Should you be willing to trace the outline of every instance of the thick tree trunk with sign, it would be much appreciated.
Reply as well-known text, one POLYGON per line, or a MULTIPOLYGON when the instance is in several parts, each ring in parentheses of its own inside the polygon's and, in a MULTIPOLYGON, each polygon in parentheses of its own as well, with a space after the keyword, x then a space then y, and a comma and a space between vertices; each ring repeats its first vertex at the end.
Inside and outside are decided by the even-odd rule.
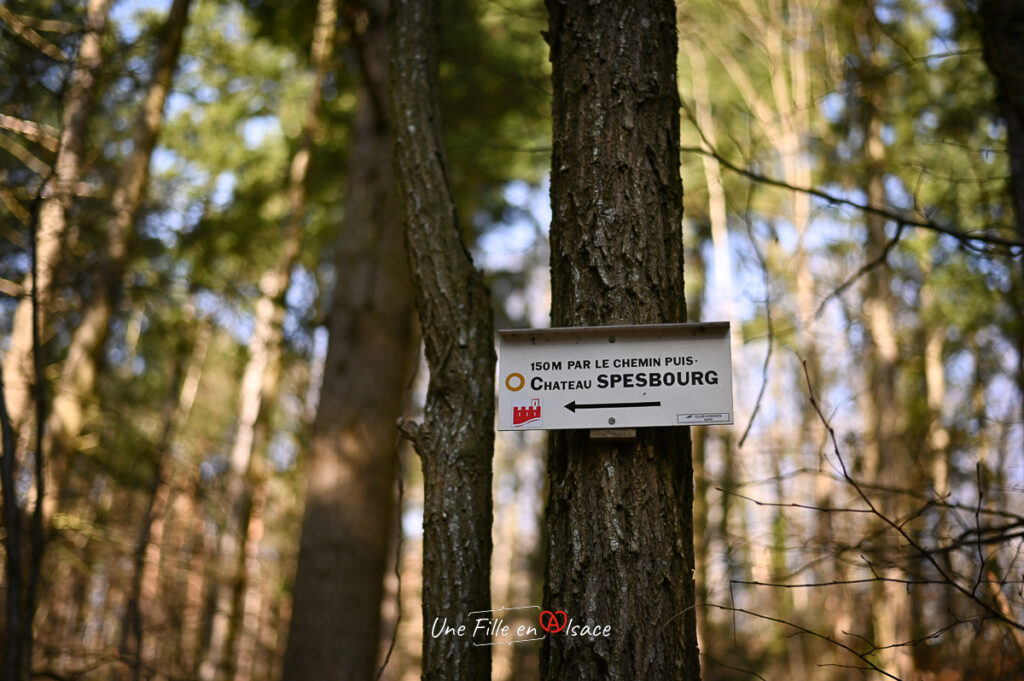
MULTIPOLYGON (((675 8, 671 0, 637 3, 610 0, 588 3, 548 0, 554 93, 551 198, 552 325, 567 326, 684 322, 682 226, 682 190, 679 172, 679 101, 677 92, 675 8)), ((576 621, 612 626, 607 639, 548 635, 542 651, 542 678, 698 679, 699 668, 694 607, 692 520, 693 485, 689 429, 675 427, 638 429, 634 440, 595 440, 584 430, 552 433, 549 458, 550 489, 547 511, 548 550, 544 608, 564 611, 576 621)))
POLYGON ((430 636, 432 622, 446 618, 473 626, 466 618, 470 612, 490 609, 491 503, 491 478, 494 437, 494 345, 492 312, 487 289, 465 246, 448 176, 441 124, 438 85, 438 0, 398 0, 394 5, 391 62, 396 174, 405 215, 408 250, 430 375, 424 420, 421 426, 404 426, 422 459, 424 483, 423 606, 424 629, 423 678, 474 681, 491 678, 490 646, 474 646, 468 636, 430 636))

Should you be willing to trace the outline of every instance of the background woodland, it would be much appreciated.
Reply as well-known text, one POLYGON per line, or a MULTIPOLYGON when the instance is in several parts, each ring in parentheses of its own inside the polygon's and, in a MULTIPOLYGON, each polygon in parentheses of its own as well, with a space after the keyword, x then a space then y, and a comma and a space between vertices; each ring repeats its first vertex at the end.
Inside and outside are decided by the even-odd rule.
MULTIPOLYGON (((336 654, 397 681, 421 676, 423 473, 395 421, 421 418, 426 380, 400 221, 387 199, 392 185, 386 2, 258 0, 8 0, 0 8, 0 342, 3 354, 3 656, 7 678, 185 680, 270 681, 305 657, 294 641, 344 633, 355 638, 336 654), (347 582, 326 597, 332 564, 378 554, 388 559, 345 562, 347 582), (366 529, 363 537, 335 536, 334 517, 366 529)), ((704 679, 890 679, 950 681, 1019 680, 1024 663, 1024 162, 1020 48, 1004 38, 1024 21, 997 1, 683 0, 678 6, 686 297, 689 321, 729 320, 733 328, 735 425, 693 429, 697 612, 704 679)), ((490 289, 496 329, 549 325, 548 251, 551 88, 544 5, 532 0, 450 0, 440 4, 440 93, 451 186, 471 255, 490 289)), ((546 437, 527 432, 497 434, 494 453, 491 590, 493 607, 541 603, 546 437)), ((539 646, 494 647, 493 679, 538 679, 539 646)))

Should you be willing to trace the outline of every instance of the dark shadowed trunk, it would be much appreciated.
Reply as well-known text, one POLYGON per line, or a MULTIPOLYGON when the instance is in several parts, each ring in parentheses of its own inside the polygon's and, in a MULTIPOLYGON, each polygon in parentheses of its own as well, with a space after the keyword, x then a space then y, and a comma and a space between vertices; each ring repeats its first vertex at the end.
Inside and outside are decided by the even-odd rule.
POLYGON ((379 641, 380 611, 389 540, 393 533, 396 508, 394 492, 398 435, 396 423, 402 412, 404 393, 410 380, 418 344, 412 325, 412 296, 393 181, 389 116, 387 111, 388 63, 387 2, 379 0, 360 4, 368 16, 365 30, 357 39, 363 78, 359 88, 349 168, 346 218, 337 244, 337 280, 330 315, 330 335, 308 475, 308 488, 283 675, 284 681, 304 681, 308 679, 367 681, 375 676, 379 641))
POLYGON ((430 373, 424 421, 418 428, 410 423, 404 428, 421 457, 424 477, 423 610, 424 625, 423 678, 478 681, 490 678, 490 647, 473 646, 468 636, 430 636, 433 621, 461 622, 472 630, 467 614, 491 608, 489 577, 491 549, 491 485, 494 436, 494 345, 492 312, 487 289, 465 246, 450 185, 441 123, 438 84, 438 4, 436 0, 398 0, 394 5, 391 60, 396 174, 405 217, 409 260, 416 291, 416 300, 430 373))
MULTIPOLYGON (((554 69, 551 256, 553 327, 682 322, 686 313, 683 293, 682 192, 679 171, 679 102, 677 89, 675 8, 671 0, 637 3, 611 1, 584 3, 549 0, 551 61, 554 69)), ((548 555, 544 608, 564 611, 577 622, 612 626, 608 638, 547 636, 541 657, 544 679, 698 679, 699 671, 694 604, 692 516, 693 488, 690 440, 688 428, 638 429, 634 440, 593 440, 587 430, 552 433, 549 452, 548 555)))
MULTIPOLYGON (((980 0, 978 10, 985 61, 996 82, 998 112, 1004 119, 1007 129, 1006 141, 1010 167, 1009 189, 1015 213, 1015 223, 1019 238, 1024 239, 1024 70, 1021 66, 1024 62, 1024 4, 1016 0, 980 0)), ((1015 294, 1018 347, 1024 347, 1024 268, 1019 268, 1015 294)), ((1017 382, 1018 394, 1024 401, 1024 352, 1018 351, 1017 382)))

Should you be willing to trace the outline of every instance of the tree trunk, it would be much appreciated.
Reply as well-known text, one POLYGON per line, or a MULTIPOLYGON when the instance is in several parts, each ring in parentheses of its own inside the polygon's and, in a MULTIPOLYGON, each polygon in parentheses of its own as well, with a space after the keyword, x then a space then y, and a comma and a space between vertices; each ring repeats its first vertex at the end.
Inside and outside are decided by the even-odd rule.
MULTIPOLYGON (((1024 60, 1024 6, 1014 0, 981 0, 978 7, 984 59, 997 84, 997 106, 1007 126, 1007 147, 1010 169, 1009 191, 1016 218, 1015 223, 1019 238, 1024 239, 1024 73, 1020 67, 1024 60)), ((1015 278, 1014 302, 1017 319, 1017 348, 1024 347, 1024 267, 1020 267, 1015 278)), ((1024 404, 1024 352, 1018 349, 1016 381, 1019 401, 1024 404)))
MULTIPOLYGON (((216 598, 210 646, 200 668, 199 681, 234 680, 238 669, 237 648, 240 637, 254 635, 253 631, 245 631, 247 623, 243 610, 246 602, 252 602, 250 566, 254 566, 254 547, 249 545, 252 529, 254 503, 262 497, 262 484, 254 470, 254 455, 259 444, 260 425, 267 415, 265 405, 272 402, 279 373, 286 293, 290 285, 292 270, 301 251, 302 227, 305 220, 308 171, 314 145, 314 132, 319 124, 323 88, 333 50, 337 17, 337 0, 320 0, 317 5, 317 15, 311 50, 314 84, 308 97, 300 147, 292 157, 289 170, 289 216, 283 230, 281 251, 274 267, 265 272, 260 279, 261 297, 256 305, 256 320, 240 391, 238 425, 231 449, 227 495, 228 523, 221 537, 219 559, 226 573, 216 588, 216 598)), ((247 654, 243 663, 252 658, 247 654)))
POLYGON ((491 486, 494 437, 494 349, 493 318, 488 291, 465 246, 449 179, 441 122, 438 80, 438 0, 398 0, 395 7, 391 57, 396 172, 405 218, 409 260, 416 291, 416 301, 430 373, 424 421, 418 428, 408 422, 404 428, 421 457, 424 477, 423 610, 424 626, 423 679, 479 680, 491 677, 490 647, 473 645, 468 636, 430 636, 433 622, 464 623, 471 629, 468 613, 490 609, 489 567, 491 554, 492 491, 491 486))
MULTIPOLYGON (((164 524, 164 514, 170 498, 172 481, 167 471, 173 464, 171 460, 171 446, 185 424, 193 406, 205 359, 210 329, 205 323, 193 342, 187 366, 181 367, 180 355, 175 358, 174 378, 171 383, 171 392, 165 405, 160 439, 156 445, 156 461, 147 493, 146 506, 140 527, 133 558, 134 562, 125 612, 122 621, 119 647, 123 663, 130 667, 130 676, 124 667, 115 667, 112 679, 130 678, 134 681, 141 680, 144 651, 145 615, 157 602, 157 574, 164 524)), ((186 308, 186 324, 194 323, 194 308, 189 304, 186 308)))
MULTIPOLYGON (((548 0, 554 92, 551 202, 552 325, 565 326, 682 322, 686 314, 683 291, 682 190, 679 175, 679 99, 677 90, 675 8, 671 1, 634 4, 609 1, 582 3, 548 0)), ((590 439, 587 431, 558 431, 551 435, 548 467, 550 487, 547 511, 548 549, 544 608, 564 611, 577 622, 612 626, 608 639, 549 635, 542 646, 542 676, 546 679, 575 678, 694 680, 700 677, 694 606, 692 514, 693 486, 689 429, 674 427, 637 430, 636 440, 612 443, 590 439)))
MULTIPOLYGON (((37 238, 37 270, 34 283, 30 274, 26 276, 22 288, 25 293, 35 289, 39 304, 39 326, 46 327, 55 273, 60 263, 67 225, 67 214, 74 196, 74 189, 79 180, 86 129, 96 92, 97 77, 102 58, 102 44, 112 0, 89 0, 85 22, 87 29, 83 36, 63 104, 60 138, 52 176, 47 184, 39 214, 39 228, 37 238)), ((28 421, 34 377, 32 354, 32 302, 27 294, 19 303, 15 312, 9 348, 3 362, 7 407, 14 433, 20 436, 22 450, 30 439, 24 424, 28 421)))
POLYGON ((997 104, 1007 126, 1007 147, 1010 159, 1010 192, 1016 216, 1017 231, 1024 239, 1024 74, 1019 65, 1024 62, 1024 7, 1015 0, 982 0, 978 5, 982 41, 985 61, 996 82, 997 88, 997 104))
POLYGON ((68 457, 84 424, 86 406, 93 396, 97 380, 98 365, 129 259, 129 248, 147 187, 150 158, 160 130, 164 106, 178 58, 191 0, 174 0, 164 24, 159 48, 134 132, 132 151, 121 170, 112 201, 114 215, 110 221, 103 261, 96 269, 92 296, 85 303, 80 322, 74 333, 56 388, 43 449, 50 457, 53 483, 48 485, 51 494, 44 501, 44 517, 48 526, 60 497, 68 464, 68 457))
POLYGON ((412 327, 412 291, 406 268, 391 165, 391 131, 386 103, 388 62, 387 5, 380 1, 361 4, 369 20, 358 40, 363 78, 358 90, 349 169, 346 220, 337 244, 336 283, 330 314, 330 337, 314 433, 291 619, 283 669, 283 681, 347 679, 372 679, 376 670, 384 574, 395 515, 396 427, 418 345, 412 327))
POLYGON ((30 661, 24 659, 31 636, 31 617, 26 617, 23 607, 24 600, 23 547, 22 530, 23 518, 16 491, 14 457, 16 435, 8 414, 4 387, 3 371, 0 371, 0 439, 3 449, 3 455, 0 459, 0 487, 3 497, 2 510, 4 533, 3 541, 5 558, 4 567, 5 586, 3 636, 4 642, 3 675, 4 681, 17 681, 24 676, 31 676, 22 669, 30 666, 30 661))

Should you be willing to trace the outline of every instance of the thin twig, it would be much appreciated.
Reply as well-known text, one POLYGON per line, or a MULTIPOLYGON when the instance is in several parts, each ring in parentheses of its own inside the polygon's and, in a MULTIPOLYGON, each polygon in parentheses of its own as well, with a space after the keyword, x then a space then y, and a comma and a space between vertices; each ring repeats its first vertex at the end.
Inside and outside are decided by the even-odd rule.
MULTIPOLYGON (((860 486, 849 474, 845 461, 839 449, 837 437, 833 428, 822 411, 814 392, 807 365, 805 360, 803 366, 808 389, 808 397, 820 420, 829 433, 835 455, 841 467, 843 476, 869 507, 874 515, 898 533, 907 544, 933 567, 946 583, 992 615, 993 619, 998 620, 1016 629, 1024 631, 1024 624, 1015 621, 1004 614, 961 584, 942 567, 936 559, 934 553, 917 542, 905 529, 879 510, 860 486)), ((873 567, 868 560, 868 564, 874 573, 873 567)))
POLYGON ((710 603, 703 603, 701 607, 709 607, 729 611, 746 615, 790 627, 803 634, 823 640, 844 650, 852 655, 865 664, 868 668, 896 681, 903 681, 898 677, 893 675, 871 661, 867 656, 873 650, 866 654, 859 652, 850 646, 838 641, 830 636, 816 632, 801 625, 778 618, 744 609, 710 603))
POLYGON ((823 200, 830 204, 852 208, 864 213, 878 215, 905 227, 912 227, 930 230, 955 238, 965 247, 982 252, 987 252, 975 244, 979 243, 1000 248, 1002 252, 1013 257, 1018 257, 1024 250, 1024 241, 1002 237, 989 233, 983 229, 964 231, 928 220, 922 220, 890 210, 861 203, 835 195, 813 187, 802 187, 735 165, 714 149, 702 147, 681 146, 680 151, 708 155, 717 159, 719 163, 731 171, 760 183, 810 195, 823 200))
POLYGON ((759 249, 751 227, 751 222, 748 218, 745 222, 751 245, 762 269, 765 292, 765 315, 767 330, 767 348, 762 367, 762 376, 761 385, 751 415, 740 439, 737 444, 737 449, 741 449, 749 434, 756 416, 760 409, 765 394, 769 376, 770 362, 774 346, 774 329, 771 311, 771 301, 770 278, 766 259, 759 249))
POLYGON ((852 275, 825 297, 821 302, 813 315, 813 319, 819 319, 828 303, 832 300, 840 296, 853 285, 856 281, 876 267, 885 264, 889 254, 899 241, 906 225, 902 222, 898 222, 896 232, 876 258, 864 264, 852 275))

